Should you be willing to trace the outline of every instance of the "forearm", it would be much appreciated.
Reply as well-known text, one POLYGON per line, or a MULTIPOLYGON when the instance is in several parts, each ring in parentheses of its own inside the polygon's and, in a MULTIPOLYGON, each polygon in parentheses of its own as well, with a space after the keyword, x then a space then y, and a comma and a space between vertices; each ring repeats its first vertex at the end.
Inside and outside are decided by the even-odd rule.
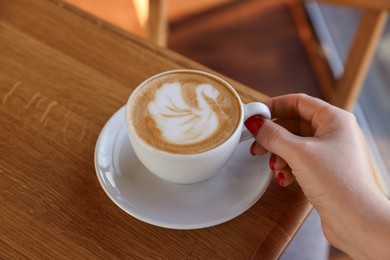
POLYGON ((344 244, 340 247, 354 259, 388 259, 390 256, 390 202, 383 196, 377 197, 375 201, 369 201, 370 204, 366 206, 360 205, 353 221, 357 221, 355 227, 348 236, 348 233, 344 242, 344 244))

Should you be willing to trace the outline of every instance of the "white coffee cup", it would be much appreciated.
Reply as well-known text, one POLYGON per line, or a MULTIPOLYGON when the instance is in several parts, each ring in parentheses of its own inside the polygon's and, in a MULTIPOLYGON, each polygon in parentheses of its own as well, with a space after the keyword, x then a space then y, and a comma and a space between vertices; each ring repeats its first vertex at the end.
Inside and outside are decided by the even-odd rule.
POLYGON ((238 94, 230 84, 216 76, 206 72, 191 70, 175 70, 161 73, 146 80, 138 86, 130 96, 126 106, 126 123, 128 134, 132 147, 142 164, 155 175, 167 181, 180 184, 190 184, 200 182, 210 178, 217 174, 229 161, 240 142, 252 137, 244 126, 245 120, 254 115, 260 115, 265 118, 270 119, 271 117, 269 108, 265 105, 259 102, 255 102, 247 104, 243 104, 238 94), (224 142, 213 148, 203 152, 191 154, 178 154, 160 150, 150 145, 140 138, 131 127, 129 127, 131 119, 129 116, 129 107, 133 102, 134 94, 147 83, 156 78, 169 73, 182 73, 187 72, 206 76, 222 82, 228 88, 233 92, 239 102, 240 116, 239 121, 233 133, 224 142))

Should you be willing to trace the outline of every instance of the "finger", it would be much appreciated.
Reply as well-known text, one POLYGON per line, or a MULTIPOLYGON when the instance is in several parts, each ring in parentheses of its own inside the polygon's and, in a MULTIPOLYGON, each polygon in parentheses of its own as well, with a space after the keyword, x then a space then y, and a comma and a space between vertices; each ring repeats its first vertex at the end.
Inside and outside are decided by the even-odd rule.
POLYGON ((296 117, 301 118, 309 122, 316 124, 320 123, 322 115, 328 115, 331 113, 323 113, 324 111, 328 111, 336 108, 321 100, 304 94, 291 94, 272 98, 264 102, 270 109, 273 118, 294 118, 296 117))
POLYGON ((269 166, 271 170, 277 172, 282 170, 288 166, 287 162, 282 158, 279 156, 275 154, 271 154, 269 161, 269 166))
POLYGON ((270 109, 272 116, 276 118, 282 117, 283 118, 287 117, 290 118, 297 117, 302 118, 305 120, 310 121, 317 110, 321 109, 329 106, 329 104, 319 99, 309 96, 305 94, 291 94, 287 95, 284 95, 272 98, 264 102, 270 109))
POLYGON ((292 175, 291 170, 288 166, 283 169, 279 171, 276 171, 275 174, 277 182, 280 186, 285 187, 289 186, 290 184, 294 182, 295 178, 293 174, 292 175))
POLYGON ((287 130, 281 126, 275 123, 270 120, 265 119, 261 119, 262 123, 260 128, 255 138, 258 143, 264 148, 269 151, 282 157, 287 161, 294 160, 295 158, 295 153, 291 153, 298 147, 302 141, 303 142, 302 138, 291 133, 287 130))
POLYGON ((251 146, 250 149, 250 153, 254 156, 259 155, 263 155, 267 153, 268 153, 268 151, 255 141, 254 141, 251 146))
POLYGON ((313 132, 312 127, 310 123, 304 120, 302 120, 298 118, 280 118, 273 120, 273 121, 289 131, 290 132, 296 135, 307 137, 309 136, 313 136, 313 132))
POLYGON ((292 173, 290 168, 285 160, 279 156, 275 155, 276 154, 271 154, 269 161, 269 165, 272 171, 273 171, 279 185, 282 186, 287 186, 291 184, 294 180, 295 178, 292 173))

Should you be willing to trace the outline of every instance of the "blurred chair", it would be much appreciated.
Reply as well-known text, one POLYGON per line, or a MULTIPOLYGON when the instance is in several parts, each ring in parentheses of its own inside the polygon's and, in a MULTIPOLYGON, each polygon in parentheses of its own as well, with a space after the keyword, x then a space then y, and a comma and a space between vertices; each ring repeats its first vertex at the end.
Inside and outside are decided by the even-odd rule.
POLYGON ((335 105, 344 109, 351 111, 358 97, 377 47, 387 20, 387 12, 390 8, 390 1, 372 0, 368 1, 362 0, 318 0, 317 2, 322 3, 335 4, 347 7, 362 9, 362 15, 359 23, 346 60, 344 64, 344 71, 338 79, 334 79, 332 86, 324 86, 323 91, 330 102, 335 105))
POLYGON ((167 38, 168 23, 167 18, 167 0, 133 0, 135 8, 139 22, 144 28, 146 32, 146 36, 148 40, 156 44, 164 47, 166 46, 167 38))

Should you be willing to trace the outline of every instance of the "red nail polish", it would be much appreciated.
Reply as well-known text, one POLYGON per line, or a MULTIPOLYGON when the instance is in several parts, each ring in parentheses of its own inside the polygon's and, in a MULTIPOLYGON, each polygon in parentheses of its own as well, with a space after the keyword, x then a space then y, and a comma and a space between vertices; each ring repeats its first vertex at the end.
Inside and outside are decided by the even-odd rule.
POLYGON ((282 172, 279 172, 277 175, 277 181, 280 186, 282 186, 284 181, 284 176, 282 172))
POLYGON ((250 131, 253 136, 257 136, 257 134, 259 130, 263 124, 263 120, 261 116, 257 115, 256 115, 249 117, 244 123, 244 124, 249 131, 250 131))
POLYGON ((274 167, 276 159, 276 155, 272 153, 269 160, 269 166, 272 171, 276 170, 274 168, 274 167))
POLYGON ((250 148, 250 151, 251 155, 255 156, 254 149, 256 144, 256 140, 255 142, 253 142, 250 148))

